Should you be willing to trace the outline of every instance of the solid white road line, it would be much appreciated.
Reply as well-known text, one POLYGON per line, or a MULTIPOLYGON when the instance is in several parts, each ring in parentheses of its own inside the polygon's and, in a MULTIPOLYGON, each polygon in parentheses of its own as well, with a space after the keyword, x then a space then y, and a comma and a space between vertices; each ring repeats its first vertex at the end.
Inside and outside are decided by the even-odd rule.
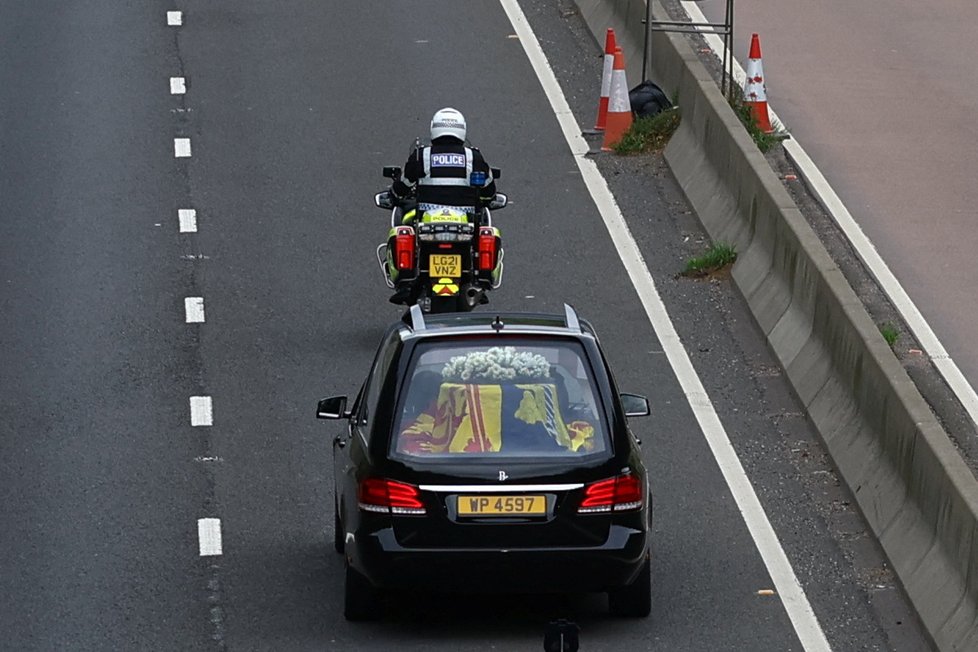
POLYGON ((205 323, 204 302, 203 297, 187 297, 185 300, 186 323, 205 323))
POLYGON ((176 158, 191 157, 191 144, 189 138, 174 138, 174 153, 176 158))
POLYGON ((167 11, 167 24, 170 26, 182 26, 182 11, 167 11))
POLYGON ((222 545, 221 522, 219 518, 202 518, 197 520, 198 528, 199 550, 200 556, 217 556, 222 555, 222 545))
POLYGON ((177 95, 186 93, 186 81, 184 77, 170 77, 170 90, 171 94, 177 95))
POLYGON ((658 294, 651 275, 608 186, 594 162, 586 157, 589 148, 543 51, 516 0, 500 0, 544 89, 594 202, 606 226, 658 338, 684 392, 690 407, 707 441, 781 599, 803 648, 808 652, 828 652, 830 647, 807 598, 739 460, 658 294))
MULTIPOLYGON (((978 393, 962 373, 921 313, 878 252, 875 246, 864 232, 805 150, 793 137, 783 142, 785 149, 822 205, 842 230, 860 258, 883 289, 902 317, 927 355, 944 378, 967 412, 974 423, 978 426, 978 393)), ((693 22, 706 23, 706 17, 694 2, 685 1, 680 3, 693 22)), ((703 34, 705 39, 718 59, 723 51, 723 40, 716 34, 703 34)), ((746 75, 738 61, 734 60, 734 79, 742 86, 746 75)), ((784 125, 768 102, 769 117, 777 126, 784 125)))
POLYGON ((212 398, 209 396, 191 396, 189 400, 192 426, 213 426, 213 417, 212 398))
POLYGON ((197 232, 197 226, 196 209, 178 209, 179 229, 181 233, 190 233, 197 232))

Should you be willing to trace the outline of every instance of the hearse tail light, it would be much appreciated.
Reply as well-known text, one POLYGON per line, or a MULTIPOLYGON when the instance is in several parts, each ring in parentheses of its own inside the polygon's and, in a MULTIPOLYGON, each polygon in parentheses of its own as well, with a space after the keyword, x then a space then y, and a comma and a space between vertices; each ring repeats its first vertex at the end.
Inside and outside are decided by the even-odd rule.
POLYGON ((425 509, 420 497, 420 490, 415 486, 388 479, 376 478, 365 478, 360 482, 358 496, 360 509, 371 512, 399 515, 425 515, 425 509))
POLYGON ((641 479, 637 476, 629 473, 592 483, 585 486, 584 491, 584 497, 578 509, 578 513, 603 513, 633 510, 641 508, 643 504, 643 490, 641 479))

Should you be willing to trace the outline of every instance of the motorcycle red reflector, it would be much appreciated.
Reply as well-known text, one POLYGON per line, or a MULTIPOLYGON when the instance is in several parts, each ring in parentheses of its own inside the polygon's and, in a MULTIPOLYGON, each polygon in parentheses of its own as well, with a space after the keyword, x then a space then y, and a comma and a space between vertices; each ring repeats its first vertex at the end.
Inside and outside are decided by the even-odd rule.
POLYGON ((497 245, 497 239, 494 231, 492 227, 480 227, 478 242, 478 269, 481 271, 491 271, 496 267, 497 245))
POLYGON ((578 509, 578 513, 595 513, 632 510, 640 508, 643 503, 643 492, 640 478, 629 473, 589 484, 584 489, 584 497, 578 509))
POLYGON ((365 478, 360 482, 358 496, 360 508, 366 511, 404 515, 425 515, 424 505, 420 498, 420 491, 416 486, 388 479, 378 478, 365 478))
POLYGON ((409 270, 414 269, 415 247, 415 235, 412 227, 398 227, 396 231, 394 247, 394 258, 395 266, 400 270, 409 270))

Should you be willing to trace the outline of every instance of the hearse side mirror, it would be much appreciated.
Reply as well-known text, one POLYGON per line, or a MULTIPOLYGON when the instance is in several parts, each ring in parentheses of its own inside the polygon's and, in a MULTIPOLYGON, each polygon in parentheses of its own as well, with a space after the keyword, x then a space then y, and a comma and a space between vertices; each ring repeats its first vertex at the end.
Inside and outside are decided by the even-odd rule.
POLYGON ((351 417, 351 413, 346 410, 347 396, 335 396, 322 399, 318 402, 316 417, 320 419, 342 419, 351 417))
POLYGON ((394 203, 393 199, 390 195, 389 191, 384 191, 374 195, 374 202, 377 207, 384 209, 394 209, 394 203))
POLYGON ((382 174, 385 178, 396 179, 400 178, 402 173, 400 166, 384 166, 382 169, 382 174))
POLYGON ((503 193, 496 193, 493 198, 488 204, 488 208, 495 210, 501 209, 507 206, 508 202, 508 196, 503 193))
POLYGON ((646 397, 640 395, 627 393, 622 393, 620 396, 624 412, 626 417, 640 417, 650 415, 650 409, 648 401, 646 397))

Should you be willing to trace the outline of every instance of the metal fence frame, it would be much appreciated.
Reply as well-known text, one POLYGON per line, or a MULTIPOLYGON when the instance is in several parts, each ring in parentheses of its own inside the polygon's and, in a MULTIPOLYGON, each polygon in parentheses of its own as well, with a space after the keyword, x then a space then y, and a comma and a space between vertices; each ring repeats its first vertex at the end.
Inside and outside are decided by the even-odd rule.
POLYGON ((733 98, 733 54, 734 0, 725 0, 725 18, 723 23, 701 23, 677 21, 660 21, 652 20, 652 0, 646 0, 645 32, 643 56, 642 78, 645 82, 649 56, 649 42, 652 32, 692 33, 699 34, 715 34, 722 37, 724 46, 722 67, 721 92, 733 98), (730 82, 728 87, 728 76, 730 82))

